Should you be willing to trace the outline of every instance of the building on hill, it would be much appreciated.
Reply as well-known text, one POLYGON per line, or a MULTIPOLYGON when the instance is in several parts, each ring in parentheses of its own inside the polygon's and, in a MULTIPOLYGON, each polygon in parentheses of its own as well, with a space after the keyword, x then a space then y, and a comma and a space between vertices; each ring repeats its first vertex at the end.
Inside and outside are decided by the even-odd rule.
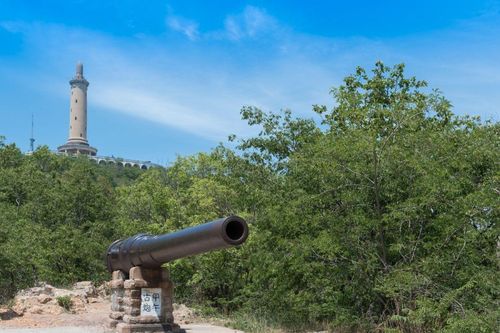
POLYGON ((69 134, 67 142, 63 145, 59 146, 57 150, 58 153, 73 156, 82 155, 86 156, 100 164, 112 164, 124 167, 135 167, 143 169, 148 169, 152 167, 160 167, 162 166, 146 161, 132 160, 128 159, 97 155, 97 149, 89 145, 87 135, 87 91, 89 83, 85 78, 83 74, 83 64, 79 62, 76 66, 76 74, 69 82, 71 87, 70 104, 70 111, 69 134))
POLYGON ((63 145, 58 147, 58 152, 69 154, 69 155, 80 154, 92 156, 96 156, 97 149, 89 145, 87 137, 87 90, 90 83, 83 77, 83 64, 79 63, 76 66, 76 74, 69 82, 71 87, 70 106, 70 111, 69 134, 68 141, 63 145))

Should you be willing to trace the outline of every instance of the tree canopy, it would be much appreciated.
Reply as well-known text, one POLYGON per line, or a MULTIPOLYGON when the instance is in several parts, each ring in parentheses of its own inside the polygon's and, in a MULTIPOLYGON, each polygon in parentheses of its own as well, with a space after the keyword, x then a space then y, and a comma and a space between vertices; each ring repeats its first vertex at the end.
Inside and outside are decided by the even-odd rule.
MULTIPOLYGON (((160 233, 172 231, 230 214, 239 214, 250 222, 250 238, 242 247, 179 260, 168 265, 176 285, 176 298, 189 303, 197 303, 226 314, 249 314, 270 325, 298 331, 314 328, 337 331, 432 332, 496 332, 500 318, 498 303, 499 213, 499 124, 453 114, 451 103, 437 90, 430 90, 425 82, 405 74, 404 65, 389 67, 378 61, 370 72, 359 67, 331 92, 334 106, 316 105, 312 109, 322 122, 296 116, 289 110, 273 113, 250 106, 242 107, 242 118, 260 130, 256 136, 248 138, 230 137, 237 144, 235 149, 220 145, 209 152, 179 158, 167 169, 136 170, 97 165, 86 159, 57 156, 44 147, 28 156, 0 136, 0 295, 5 302, 17 290, 41 281, 64 285, 82 279, 107 280, 102 254, 112 240, 141 232, 160 233)), ((253 329, 248 323, 240 322, 243 329, 253 329)))

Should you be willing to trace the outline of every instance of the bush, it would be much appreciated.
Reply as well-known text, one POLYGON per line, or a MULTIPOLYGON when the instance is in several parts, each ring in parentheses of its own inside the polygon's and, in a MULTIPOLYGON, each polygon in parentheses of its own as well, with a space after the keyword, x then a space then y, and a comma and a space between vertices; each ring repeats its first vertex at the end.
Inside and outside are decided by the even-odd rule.
POLYGON ((67 296, 60 296, 56 298, 58 305, 65 309, 66 311, 70 311, 72 305, 72 301, 70 296, 66 295, 67 296))

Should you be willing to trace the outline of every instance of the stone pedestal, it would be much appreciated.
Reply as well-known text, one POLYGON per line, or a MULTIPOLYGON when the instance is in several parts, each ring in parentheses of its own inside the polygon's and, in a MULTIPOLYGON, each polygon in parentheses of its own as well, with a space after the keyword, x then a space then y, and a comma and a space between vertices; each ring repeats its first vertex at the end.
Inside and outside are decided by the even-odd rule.
POLYGON ((128 275, 121 271, 114 271, 112 274, 111 289, 111 297, 112 303, 110 317, 110 327, 115 328, 117 333, 158 333, 163 332, 178 333, 185 332, 178 325, 174 323, 172 302, 173 290, 173 285, 169 277, 169 271, 163 268, 155 269, 149 269, 138 267, 132 267, 128 275))

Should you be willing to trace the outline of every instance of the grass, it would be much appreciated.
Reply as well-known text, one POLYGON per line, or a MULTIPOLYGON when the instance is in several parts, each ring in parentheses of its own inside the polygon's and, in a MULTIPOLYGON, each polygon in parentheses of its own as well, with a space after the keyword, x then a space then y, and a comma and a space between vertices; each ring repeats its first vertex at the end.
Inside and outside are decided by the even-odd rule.
POLYGON ((243 312, 236 312, 229 317, 227 322, 225 326, 241 330, 248 333, 261 333, 265 332, 274 333, 281 333, 286 332, 271 324, 269 321, 262 317, 247 313, 243 312))
POLYGON ((203 320, 215 325, 228 327, 230 328, 242 330, 247 333, 283 333, 287 331, 280 329, 277 325, 273 325, 270 321, 263 317, 244 311, 234 312, 228 315, 224 315, 212 308, 204 306, 198 307, 194 305, 194 310, 196 315, 203 320))

